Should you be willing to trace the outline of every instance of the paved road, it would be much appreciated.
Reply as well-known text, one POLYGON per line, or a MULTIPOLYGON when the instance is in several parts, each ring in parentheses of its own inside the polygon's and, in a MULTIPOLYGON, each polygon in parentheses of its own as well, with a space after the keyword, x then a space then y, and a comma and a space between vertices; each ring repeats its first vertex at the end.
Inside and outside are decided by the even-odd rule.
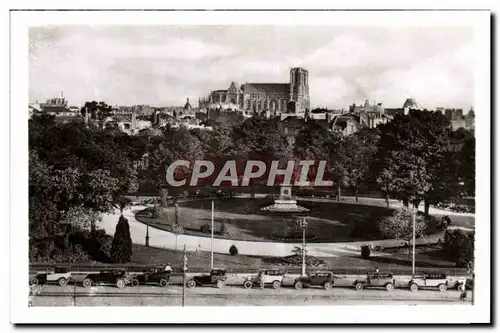
MULTIPOLYGON (((431 290, 421 290, 417 292, 401 289, 397 289, 391 292, 380 289, 357 291, 352 288, 334 288, 328 291, 321 289, 312 288, 299 291, 292 288, 283 288, 276 290, 269 288, 264 289, 254 288, 249 290, 235 286, 227 286, 222 289, 209 287, 186 289, 186 306, 217 306, 228 305, 233 306, 296 305, 367 305, 372 304, 385 305, 404 304, 408 305, 423 304, 471 305, 470 300, 462 303, 459 299, 459 292, 455 290, 443 292, 431 290)), ((32 306, 76 306, 99 306, 180 306, 182 301, 182 288, 178 286, 171 286, 164 288, 149 286, 143 286, 132 288, 119 289, 109 286, 94 287, 89 290, 78 286, 74 287, 70 285, 63 287, 48 285, 35 287, 34 291, 36 295, 32 300, 32 306)))

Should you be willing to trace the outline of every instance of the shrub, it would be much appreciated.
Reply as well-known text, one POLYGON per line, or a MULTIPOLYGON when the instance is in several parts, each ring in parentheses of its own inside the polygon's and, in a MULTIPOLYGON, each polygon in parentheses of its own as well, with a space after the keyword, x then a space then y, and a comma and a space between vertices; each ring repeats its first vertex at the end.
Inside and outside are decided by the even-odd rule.
POLYGON ((361 248, 361 254, 362 258, 367 259, 369 258, 371 253, 370 246, 366 245, 362 245, 361 248))
POLYGON ((184 230, 182 226, 177 224, 174 224, 171 229, 172 231, 173 232, 177 234, 182 234, 184 230))
POLYGON ((468 261, 473 261, 474 257, 474 232, 464 230, 456 229, 452 231, 448 230, 445 234, 444 246, 450 260, 454 261, 457 267, 463 268, 467 267, 468 261))
POLYGON ((226 235, 227 233, 227 229, 226 225, 224 221, 222 221, 219 232, 220 235, 226 235))
POLYGON ((232 255, 236 255, 238 254, 238 250, 236 246, 234 245, 232 245, 229 250, 229 253, 232 255))
MULTIPOLYGON (((406 208, 394 210, 393 215, 381 219, 378 223, 378 229, 385 237, 398 240, 405 240, 409 245, 413 235, 413 215, 412 211, 406 208)), ((422 236, 427 227, 427 223, 422 215, 416 214, 415 228, 416 238, 422 236)), ((409 247, 410 252, 411 247, 409 247)))
POLYGON ((211 226, 208 224, 206 224, 204 225, 200 228, 200 230, 203 234, 204 233, 211 233, 211 226))
POLYGON ((132 249, 132 242, 130 234, 130 230, 128 220, 121 215, 116 227, 116 229, 112 243, 110 254, 112 260, 116 263, 123 263, 131 261, 132 249))

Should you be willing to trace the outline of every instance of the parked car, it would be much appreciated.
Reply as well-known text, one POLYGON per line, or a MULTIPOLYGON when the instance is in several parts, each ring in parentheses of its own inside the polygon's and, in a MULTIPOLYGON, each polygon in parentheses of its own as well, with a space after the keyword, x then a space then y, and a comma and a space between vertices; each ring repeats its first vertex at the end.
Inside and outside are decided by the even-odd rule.
POLYGON ((116 270, 104 270, 97 273, 91 273, 86 276, 82 282, 82 285, 87 288, 92 286, 101 285, 114 285, 121 289, 123 288, 133 280, 131 276, 124 270, 120 270, 114 269, 116 270))
POLYGON ((410 280, 409 285, 410 290, 414 292, 421 288, 433 288, 437 287, 441 291, 446 291, 448 287, 448 282, 446 274, 436 273, 426 273, 426 274, 415 276, 410 280))
POLYGON ((249 277, 245 280, 243 284, 244 288, 248 289, 255 285, 259 286, 264 287, 271 284, 274 289, 279 289, 282 284, 284 272, 277 270, 260 270, 257 277, 249 277))
POLYGON ((227 278, 225 269, 212 269, 209 274, 204 274, 196 276, 188 280, 187 285, 189 288, 193 288, 197 286, 201 286, 214 285, 218 288, 222 288, 225 286, 225 282, 227 278))
POLYGON ((72 280, 71 272, 69 272, 64 268, 56 268, 52 270, 43 271, 39 271, 35 276, 30 279, 30 284, 33 285, 52 283, 56 283, 61 286, 65 286, 68 282, 72 280))
POLYGON ((148 284, 152 283, 160 285, 161 287, 165 287, 169 284, 170 280, 171 273, 167 272, 162 269, 155 268, 155 269, 150 270, 143 273, 135 276, 139 284, 148 284))
POLYGON ((353 284, 358 291, 365 288, 374 287, 385 287, 388 292, 394 290, 396 282, 391 273, 376 273, 372 274, 368 273, 365 279, 359 279, 355 280, 353 284))
POLYGON ((334 280, 333 273, 328 271, 320 271, 316 272, 309 273, 305 276, 301 276, 294 281, 294 286, 298 291, 304 287, 308 288, 314 286, 322 286, 326 290, 330 290, 334 284, 334 280))

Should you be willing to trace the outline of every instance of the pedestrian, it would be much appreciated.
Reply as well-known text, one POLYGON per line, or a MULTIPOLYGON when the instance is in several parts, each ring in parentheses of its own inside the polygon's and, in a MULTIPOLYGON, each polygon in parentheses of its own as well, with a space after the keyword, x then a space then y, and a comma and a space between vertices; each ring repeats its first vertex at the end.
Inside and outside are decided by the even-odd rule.
POLYGON ((460 299, 463 303, 466 300, 467 296, 466 282, 467 281, 463 280, 460 285, 460 299))
POLYGON ((261 271, 259 271, 259 279, 260 289, 264 289, 264 285, 263 272, 261 271))

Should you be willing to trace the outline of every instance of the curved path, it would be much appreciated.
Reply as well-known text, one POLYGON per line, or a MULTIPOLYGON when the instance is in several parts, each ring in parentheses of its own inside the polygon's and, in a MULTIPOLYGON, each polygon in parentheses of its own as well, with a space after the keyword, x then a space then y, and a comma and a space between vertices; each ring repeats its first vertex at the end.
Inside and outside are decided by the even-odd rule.
MULTIPOLYGON (((149 245, 153 247, 177 250, 182 249, 185 244, 188 251, 210 251, 212 247, 211 239, 207 237, 201 237, 181 234, 177 235, 171 232, 150 227, 136 220, 135 213, 147 207, 145 206, 135 206, 131 209, 125 210, 123 214, 129 221, 132 242, 136 244, 145 244, 146 232, 149 236, 149 245)), ((239 254, 247 255, 266 256, 275 256, 279 257, 291 255, 294 246, 301 246, 301 243, 291 243, 246 241, 214 238, 213 243, 213 251, 216 253, 229 254, 229 248, 234 244, 237 248, 239 254)), ((379 245, 384 247, 397 246, 401 244, 402 240, 380 240, 378 241, 352 242, 318 243, 309 243, 307 247, 309 255, 327 257, 333 257, 359 255, 360 251, 360 245, 365 244, 379 245)), ((103 216, 102 226, 108 235, 114 235, 117 222, 119 218, 119 211, 115 211, 114 214, 107 214, 103 216)), ((417 240, 417 244, 423 244, 434 238, 442 237, 442 234, 436 234, 417 240)), ((432 213, 436 214, 453 214, 447 211, 433 210, 432 213)), ((365 201, 383 201, 383 199, 362 198, 365 201)), ((391 202, 391 207, 397 207, 401 204, 395 200, 391 202)), ((321 201, 332 201, 328 199, 312 198, 308 200, 321 201)), ((382 253, 374 253, 371 255, 386 255, 382 253)))

